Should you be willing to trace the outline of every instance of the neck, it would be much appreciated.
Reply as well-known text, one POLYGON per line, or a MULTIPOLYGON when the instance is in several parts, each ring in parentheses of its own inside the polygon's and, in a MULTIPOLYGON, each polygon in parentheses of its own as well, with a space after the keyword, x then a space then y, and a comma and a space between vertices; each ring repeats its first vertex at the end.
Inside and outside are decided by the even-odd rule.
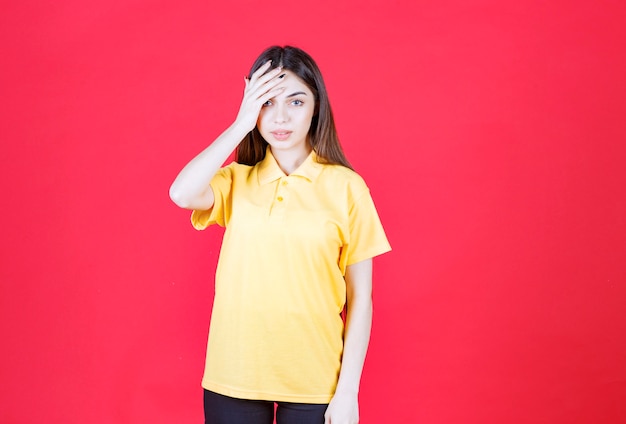
POLYGON ((281 170, 287 175, 289 175, 293 172, 304 162, 311 152, 311 148, 307 145, 305 149, 297 150, 284 150, 272 149, 272 154, 281 170))

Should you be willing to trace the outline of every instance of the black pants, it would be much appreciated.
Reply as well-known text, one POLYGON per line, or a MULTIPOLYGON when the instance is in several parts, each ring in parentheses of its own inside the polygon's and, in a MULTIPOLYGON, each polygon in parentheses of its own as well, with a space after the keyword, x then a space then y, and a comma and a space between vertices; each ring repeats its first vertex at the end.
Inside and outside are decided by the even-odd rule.
MULTIPOLYGON (((205 424, 272 424, 274 419, 274 402, 270 401, 250 400, 233 398, 209 391, 204 389, 204 402, 205 424)), ((276 424, 324 424, 324 415, 328 404, 315 404, 280 402, 276 402, 276 424)))

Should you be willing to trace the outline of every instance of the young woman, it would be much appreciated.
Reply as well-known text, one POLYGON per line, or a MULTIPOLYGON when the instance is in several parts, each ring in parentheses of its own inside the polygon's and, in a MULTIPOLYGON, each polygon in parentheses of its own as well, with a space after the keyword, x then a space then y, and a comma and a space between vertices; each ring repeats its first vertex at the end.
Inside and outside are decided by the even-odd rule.
POLYGON ((277 424, 350 424, 358 422, 358 389, 370 334, 372 310, 372 257, 391 250, 365 183, 350 167, 339 144, 325 86, 319 69, 310 56, 298 48, 274 46, 264 51, 256 61, 245 81, 243 101, 234 123, 209 146, 185 166, 170 188, 170 196, 178 206, 192 210, 191 220, 195 228, 202 229, 214 223, 226 227, 216 275, 215 296, 210 327, 205 372, 203 377, 205 418, 207 424, 272 424, 275 404, 277 424), (236 148, 236 161, 221 167, 236 148))

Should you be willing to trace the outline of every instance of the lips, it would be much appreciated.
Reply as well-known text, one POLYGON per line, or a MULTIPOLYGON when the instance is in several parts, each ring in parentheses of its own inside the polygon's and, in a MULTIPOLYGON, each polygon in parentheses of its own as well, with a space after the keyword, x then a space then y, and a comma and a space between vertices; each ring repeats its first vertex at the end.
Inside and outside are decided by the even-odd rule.
POLYGON ((285 130, 281 129, 273 131, 270 132, 276 140, 281 141, 285 140, 291 135, 292 131, 285 130))

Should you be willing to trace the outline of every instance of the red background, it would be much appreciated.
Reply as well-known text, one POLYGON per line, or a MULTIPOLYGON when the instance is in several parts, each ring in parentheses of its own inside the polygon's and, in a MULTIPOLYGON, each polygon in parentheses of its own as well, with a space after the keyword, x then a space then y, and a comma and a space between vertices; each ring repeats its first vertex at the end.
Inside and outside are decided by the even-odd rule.
POLYGON ((0 311, 2 350, 0 366, 0 423, 191 423, 202 421, 200 381, 212 294, 212 280, 221 233, 217 228, 199 234, 190 226, 187 212, 177 209, 167 198, 168 187, 179 169, 232 121, 238 109, 245 74, 256 55, 269 44, 296 44, 313 54, 324 73, 347 156, 369 183, 394 251, 375 261, 375 324, 361 391, 362 423, 626 423, 626 193, 626 83, 626 15, 622 1, 327 1, 309 2, 104 1, 22 1, 0 5, 1 140, 2 252, 0 311))

